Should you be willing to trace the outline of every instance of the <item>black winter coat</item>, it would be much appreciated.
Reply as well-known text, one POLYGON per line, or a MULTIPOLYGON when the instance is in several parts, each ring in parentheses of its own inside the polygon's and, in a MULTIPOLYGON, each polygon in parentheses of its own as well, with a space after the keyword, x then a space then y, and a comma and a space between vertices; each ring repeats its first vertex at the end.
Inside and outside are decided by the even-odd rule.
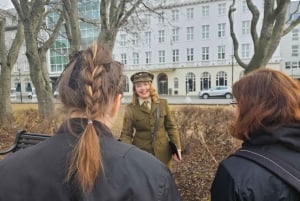
MULTIPOLYGON (((255 163, 243 158, 231 156, 221 162, 216 173, 211 189, 211 201, 300 201, 300 193, 295 190, 282 180, 268 171, 268 170, 255 163)), ((250 140, 244 141, 242 147, 246 147, 251 146, 272 154, 288 163, 300 171, 300 125, 285 126, 269 132, 259 132, 259 134, 253 134, 250 140)))
MULTIPOLYGON (((82 119, 72 119, 72 127, 75 135, 70 134, 64 123, 56 135, 47 140, 36 145, 17 152, 11 155, 0 162, 0 201, 86 201, 166 201, 180 201, 181 199, 177 190, 173 179, 169 171, 166 166, 150 154, 130 145, 115 140, 107 127, 98 121, 93 123, 100 137, 101 146, 104 168, 104 172, 96 180, 95 186, 91 193, 83 195, 74 183, 66 183, 65 179, 68 157, 76 141, 76 137, 83 129, 79 126, 75 127, 75 122, 80 123, 82 119)), ((83 120, 86 126, 87 121, 83 120)))

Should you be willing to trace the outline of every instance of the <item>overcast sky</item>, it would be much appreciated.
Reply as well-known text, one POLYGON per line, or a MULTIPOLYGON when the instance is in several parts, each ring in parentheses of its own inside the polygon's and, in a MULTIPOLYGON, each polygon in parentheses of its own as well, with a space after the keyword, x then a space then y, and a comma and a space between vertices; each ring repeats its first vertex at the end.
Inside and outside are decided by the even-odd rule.
POLYGON ((0 0, 0 8, 5 10, 6 9, 12 8, 13 6, 10 0, 0 0))

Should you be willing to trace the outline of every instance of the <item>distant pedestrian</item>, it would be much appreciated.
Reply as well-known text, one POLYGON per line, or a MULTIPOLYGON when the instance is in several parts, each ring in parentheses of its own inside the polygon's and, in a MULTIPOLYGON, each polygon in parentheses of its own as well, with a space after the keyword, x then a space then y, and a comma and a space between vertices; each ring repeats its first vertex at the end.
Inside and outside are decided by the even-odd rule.
POLYGON ((300 201, 300 193, 293 187, 287 183, 286 178, 281 178, 267 167, 284 170, 281 164, 285 164, 292 167, 296 170, 300 171, 300 83, 279 71, 268 69, 259 69, 248 74, 243 77, 233 85, 233 95, 235 98, 234 107, 235 118, 232 127, 232 135, 237 138, 243 141, 240 152, 250 154, 271 163, 272 165, 264 167, 254 160, 240 157, 236 155, 232 155, 221 162, 216 173, 211 189, 211 201, 300 201), (278 161, 282 161, 279 165, 278 161))
POLYGON ((172 156, 175 161, 179 162, 181 159, 181 147, 179 134, 175 123, 171 115, 167 101, 164 99, 160 99, 152 83, 154 76, 148 72, 137 72, 131 76, 131 80, 133 83, 133 97, 132 102, 127 105, 124 117, 123 126, 120 138, 122 141, 136 146, 143 150, 152 154, 164 163, 171 169, 171 162, 172 156), (169 140, 173 142, 177 146, 178 152, 178 157, 176 154, 172 153, 169 144, 169 140))

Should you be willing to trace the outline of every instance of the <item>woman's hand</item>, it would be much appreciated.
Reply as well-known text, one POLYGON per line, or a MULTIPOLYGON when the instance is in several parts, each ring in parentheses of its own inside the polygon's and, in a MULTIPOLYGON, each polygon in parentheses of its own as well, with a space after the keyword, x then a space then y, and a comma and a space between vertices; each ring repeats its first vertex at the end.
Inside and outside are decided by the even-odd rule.
POLYGON ((182 160, 181 151, 180 149, 178 150, 178 156, 176 154, 174 154, 172 156, 174 160, 177 162, 180 162, 182 160), (180 156, 178 157, 178 156, 180 156))

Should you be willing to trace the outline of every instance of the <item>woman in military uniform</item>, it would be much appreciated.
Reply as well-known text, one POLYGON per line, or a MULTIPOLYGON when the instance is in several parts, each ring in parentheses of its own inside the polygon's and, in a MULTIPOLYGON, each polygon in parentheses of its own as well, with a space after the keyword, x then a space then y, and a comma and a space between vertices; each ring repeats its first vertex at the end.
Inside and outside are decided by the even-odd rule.
POLYGON ((169 140, 175 143, 178 149, 179 155, 173 154, 173 159, 178 162, 181 160, 181 147, 179 134, 176 126, 171 116, 168 105, 167 100, 158 98, 157 92, 156 91, 152 84, 153 74, 146 72, 139 72, 131 75, 131 80, 133 83, 133 96, 132 103, 128 104, 125 112, 122 131, 121 133, 120 140, 127 143, 132 144, 152 154, 171 169, 171 164, 172 154, 169 145, 169 140), (159 105, 159 121, 158 126, 156 126, 157 114, 156 112, 159 105))

